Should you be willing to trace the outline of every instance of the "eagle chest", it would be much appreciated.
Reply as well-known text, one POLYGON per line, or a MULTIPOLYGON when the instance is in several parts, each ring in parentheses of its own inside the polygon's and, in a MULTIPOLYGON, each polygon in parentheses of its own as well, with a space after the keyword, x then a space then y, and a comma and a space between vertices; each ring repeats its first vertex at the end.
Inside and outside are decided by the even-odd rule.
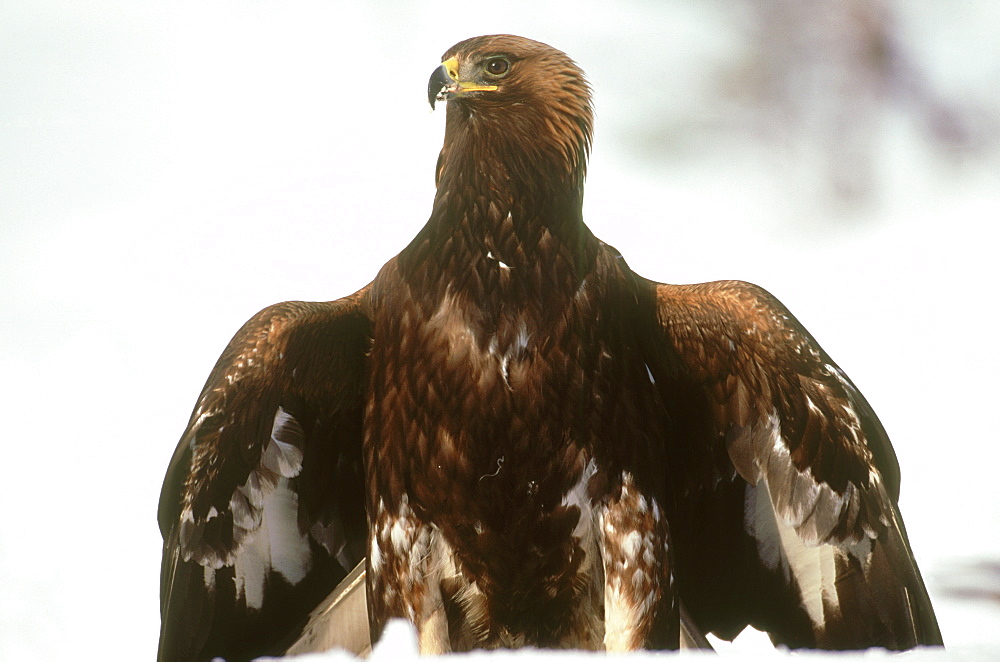
POLYGON ((666 565, 665 524, 660 517, 662 485, 636 484, 633 466, 661 466, 652 453, 656 417, 637 417, 629 409, 652 397, 652 384, 641 360, 630 369, 616 338, 602 335, 587 312, 570 309, 549 324, 514 314, 489 327, 477 322, 478 313, 445 296, 430 316, 405 312, 374 332, 365 440, 371 529, 369 563, 374 622, 397 615, 419 624, 428 603, 453 604, 448 649, 498 645, 598 646, 603 631, 605 558, 633 571, 648 568, 628 588, 638 587, 642 604, 653 605, 649 592, 661 589, 656 576, 666 565), (614 552, 603 548, 605 524, 617 536, 614 552), (416 567, 420 558, 431 559, 433 579, 416 567), (630 458, 618 455, 620 448, 632 449, 630 458))
POLYGON ((554 468, 577 481, 588 459, 608 460, 607 464, 619 464, 617 457, 601 458, 628 438, 630 447, 651 448, 646 442, 655 432, 655 417, 634 417, 633 409, 657 397, 642 361, 629 356, 628 343, 594 324, 601 317, 571 302, 563 313, 543 317, 527 313, 503 314, 484 323, 482 311, 446 294, 428 315, 415 306, 393 305, 404 313, 376 326, 371 357, 371 380, 366 420, 366 443, 379 470, 399 471, 400 477, 380 486, 395 498, 414 491, 413 477, 480 495, 487 484, 530 496, 554 468))

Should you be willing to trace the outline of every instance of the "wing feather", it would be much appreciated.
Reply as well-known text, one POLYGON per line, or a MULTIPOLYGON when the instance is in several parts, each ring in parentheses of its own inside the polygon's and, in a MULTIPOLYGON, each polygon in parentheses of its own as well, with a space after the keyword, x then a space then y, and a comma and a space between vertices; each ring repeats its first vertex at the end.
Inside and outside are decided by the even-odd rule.
POLYGON ((671 452, 675 486, 681 506, 672 522, 682 595, 702 629, 733 637, 748 623, 768 631, 774 641, 795 647, 857 648, 873 646, 900 648, 941 643, 940 632, 898 514, 899 470, 894 451, 880 422, 857 388, 780 302, 758 286, 734 281, 678 286, 641 281, 654 316, 644 352, 671 419, 671 452), (866 614, 863 627, 857 614, 866 614))
POLYGON ((297 635, 310 612, 362 558, 366 535, 361 469, 362 398, 371 335, 366 288, 345 299, 324 303, 288 302, 265 309, 248 321, 229 343, 206 382, 163 482, 158 517, 164 544, 161 578, 161 617, 160 660, 243 659, 281 652, 297 635))

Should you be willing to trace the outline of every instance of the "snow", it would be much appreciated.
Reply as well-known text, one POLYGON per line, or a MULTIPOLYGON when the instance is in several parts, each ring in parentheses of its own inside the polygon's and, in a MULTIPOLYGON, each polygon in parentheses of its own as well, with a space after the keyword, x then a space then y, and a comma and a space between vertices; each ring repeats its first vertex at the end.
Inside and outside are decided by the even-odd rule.
MULTIPOLYGON (((750 647, 735 651, 721 651, 719 655, 708 651, 683 651, 677 655, 684 659, 718 660, 727 657, 737 657, 741 660, 772 660, 782 658, 800 660, 804 662, 836 659, 840 662, 848 662, 855 660, 870 662, 897 659, 900 655, 883 650, 872 650, 854 653, 820 652, 778 652, 758 647, 750 647)), ((391 661, 418 659, 418 650, 415 630, 410 624, 402 621, 395 621, 388 624, 381 640, 374 648, 369 659, 391 661)), ((523 649, 514 651, 480 651, 462 655, 464 659, 472 661, 495 661, 528 662, 541 659, 546 662, 573 661, 579 662, 588 658, 601 661, 608 658, 602 653, 574 651, 541 651, 534 649, 523 649)), ((971 662, 977 660, 993 659, 988 650, 957 646, 944 650, 937 648, 923 648, 908 652, 904 656, 908 662, 971 662)), ((294 657, 297 662, 345 662, 356 659, 344 651, 330 651, 325 653, 308 654, 294 657)), ((639 662, 663 659, 664 653, 648 652, 629 654, 628 659, 639 662)), ((272 658, 261 658, 263 662, 272 658)))
MULTIPOLYGON (((591 76, 599 115, 584 212, 591 227, 646 277, 675 283, 738 277, 767 287, 794 312, 867 395, 894 441, 903 472, 901 509, 954 659, 988 659, 1000 649, 1000 494, 991 480, 998 460, 996 324, 1000 203, 1000 38, 1000 4, 986 0, 867 3, 887 10, 894 60, 845 92, 840 72, 864 67, 837 39, 805 40, 835 3, 819 0, 785 30, 775 28, 789 3, 748 0, 737 2, 507 2, 503 6, 428 2, 217 1, 7 0, 0 11, 0 399, 7 415, 0 494, 0 659, 69 659, 86 650, 114 659, 152 656, 157 641, 160 537, 154 522, 159 483, 201 385, 229 337, 255 311, 275 301, 337 298, 360 288, 420 228, 429 211, 444 114, 426 107, 426 79, 447 47, 468 35, 507 31, 537 38, 568 51, 591 76)), ((376 657, 413 650, 400 643, 377 648, 376 657)))

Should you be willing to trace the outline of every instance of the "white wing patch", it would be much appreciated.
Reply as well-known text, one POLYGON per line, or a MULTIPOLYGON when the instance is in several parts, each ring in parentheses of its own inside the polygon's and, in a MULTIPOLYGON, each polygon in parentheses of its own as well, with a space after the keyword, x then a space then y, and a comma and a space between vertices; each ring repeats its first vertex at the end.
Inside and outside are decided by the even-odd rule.
MULTIPOLYGON (((759 477, 764 480, 775 511, 784 523, 794 528, 805 544, 814 546, 829 539, 833 531, 845 517, 852 521, 857 518, 861 496, 856 486, 850 482, 842 495, 825 483, 818 482, 808 470, 800 471, 792 461, 789 449, 781 433, 780 420, 776 411, 771 414, 765 433, 767 439, 764 443, 760 460, 755 461, 758 470, 756 476, 749 477, 748 482, 754 485, 759 477)), ((807 399, 807 406, 814 407, 813 403, 807 399)))
POLYGON ((230 503, 234 516, 234 523, 248 530, 242 545, 235 550, 235 576, 237 597, 244 597, 248 608, 258 609, 262 607, 267 577, 270 572, 276 572, 293 585, 299 583, 309 572, 312 562, 307 533, 300 530, 298 523, 298 494, 291 488, 290 479, 301 473, 303 454, 302 448, 284 439, 301 439, 303 435, 300 425, 291 414, 279 407, 275 415, 270 438, 261 456, 259 468, 250 473, 245 484, 236 490, 230 503))
POLYGON ((260 525, 253 537, 246 542, 236 555, 235 574, 237 597, 244 597, 249 608, 258 610, 262 607, 267 575, 273 570, 293 585, 301 581, 311 568, 311 555, 307 535, 299 530, 297 521, 298 505, 297 494, 291 489, 287 478, 281 478, 275 488, 264 497, 263 512, 260 525))
POLYGON ((302 580, 311 568, 311 557, 307 534, 301 531, 298 525, 298 494, 291 489, 287 478, 281 478, 277 487, 265 500, 264 506, 272 569, 281 575, 292 584, 296 584, 302 580))
MULTIPOLYGON (((801 471, 795 467, 787 444, 782 436, 779 417, 774 411, 759 442, 762 451, 756 465, 756 475, 748 480, 744 513, 744 528, 755 539, 759 560, 769 570, 781 573, 785 582, 795 586, 815 632, 821 638, 828 616, 839 619, 840 607, 836 583, 838 563, 851 556, 858 561, 863 572, 867 573, 871 563, 876 533, 867 522, 865 528, 842 542, 831 537, 835 528, 853 532, 864 498, 874 498, 877 503, 885 498, 881 478, 875 469, 869 472, 868 485, 863 489, 850 481, 841 494, 825 483, 817 481, 809 470, 801 471)), ((844 406, 851 423, 848 429, 854 443, 860 443, 861 428, 860 419, 852 407, 844 406)), ((818 408, 807 396, 806 405, 811 411, 818 408)), ((839 372, 827 367, 848 386, 839 372)))
POLYGON ((204 583, 211 589, 216 579, 214 571, 225 566, 234 566, 237 597, 244 599, 249 609, 262 608, 268 575, 274 571, 293 585, 303 580, 311 568, 312 561, 307 532, 300 531, 298 523, 298 497, 290 481, 301 473, 303 456, 302 445, 304 433, 296 418, 279 406, 275 413, 270 435, 262 450, 258 466, 249 473, 244 483, 234 490, 228 505, 232 516, 232 546, 225 550, 201 544, 201 529, 218 520, 217 526, 226 524, 215 507, 211 507, 202 521, 196 521, 190 504, 186 504, 182 512, 181 529, 181 545, 185 561, 194 560, 205 567, 204 583))
POLYGON ((746 513, 749 531, 756 539, 759 558, 769 570, 775 571, 780 569, 786 582, 794 584, 799 592, 802 604, 817 634, 822 633, 825 627, 827 612, 839 612, 838 596, 835 583, 837 557, 844 553, 834 544, 811 545, 805 542, 791 525, 775 514, 764 479, 754 488, 748 486, 746 513))
POLYGON ((269 442, 265 448, 260 461, 261 465, 280 476, 288 478, 295 477, 300 473, 302 468, 303 452, 300 447, 281 439, 291 437, 301 439, 304 433, 296 419, 279 406, 275 415, 269 442))

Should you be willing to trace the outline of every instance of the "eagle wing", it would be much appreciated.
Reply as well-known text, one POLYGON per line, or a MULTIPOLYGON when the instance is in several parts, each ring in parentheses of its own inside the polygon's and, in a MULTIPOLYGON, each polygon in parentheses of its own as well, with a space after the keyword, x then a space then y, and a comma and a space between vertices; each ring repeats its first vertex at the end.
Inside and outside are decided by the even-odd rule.
POLYGON ((164 542, 161 572, 161 609, 160 660, 243 659, 281 652, 297 636, 309 613, 364 556, 366 537, 361 449, 365 372, 371 337, 366 288, 346 298, 326 303, 288 302, 267 308, 248 321, 232 339, 210 374, 167 471, 160 497, 158 519, 164 542))
POLYGON ((899 467, 887 434, 862 394, 785 307, 765 290, 747 283, 731 281, 679 286, 642 281, 653 315, 646 341, 647 365, 669 413, 671 476, 679 505, 671 522, 681 595, 699 626, 729 639, 749 624, 768 632, 774 642, 794 647, 853 648, 880 646, 894 649, 942 643, 929 598, 912 555, 898 507, 899 467))

